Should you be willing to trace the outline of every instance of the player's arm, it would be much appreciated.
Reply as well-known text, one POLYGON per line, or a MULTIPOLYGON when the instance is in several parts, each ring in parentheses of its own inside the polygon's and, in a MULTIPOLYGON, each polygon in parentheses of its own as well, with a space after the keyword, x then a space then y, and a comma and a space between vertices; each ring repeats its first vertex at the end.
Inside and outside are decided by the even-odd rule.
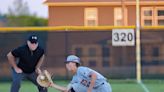
POLYGON ((16 62, 16 58, 13 56, 11 52, 10 51, 7 55, 7 60, 8 58, 9 63, 14 69, 17 73, 22 73, 22 70, 18 67, 17 66, 16 62))
POLYGON ((36 71, 38 74, 41 73, 40 68, 45 58, 45 57, 44 53, 41 58, 39 60, 36 66, 36 71))
POLYGON ((92 92, 92 90, 95 84, 96 78, 97 80, 97 76, 93 71, 90 75, 91 79, 89 87, 87 91, 88 92, 92 92))
POLYGON ((54 83, 50 85, 52 86, 50 87, 52 87, 62 92, 68 92, 67 88, 56 84, 54 83))

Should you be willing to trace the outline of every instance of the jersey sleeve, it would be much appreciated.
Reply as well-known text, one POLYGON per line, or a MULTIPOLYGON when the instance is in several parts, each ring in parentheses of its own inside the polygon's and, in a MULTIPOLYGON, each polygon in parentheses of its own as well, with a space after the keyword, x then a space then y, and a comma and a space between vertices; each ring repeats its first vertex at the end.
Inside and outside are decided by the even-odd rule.
POLYGON ((19 57, 21 53, 20 54, 21 50, 20 52, 20 47, 17 48, 11 51, 12 55, 15 57, 19 57))

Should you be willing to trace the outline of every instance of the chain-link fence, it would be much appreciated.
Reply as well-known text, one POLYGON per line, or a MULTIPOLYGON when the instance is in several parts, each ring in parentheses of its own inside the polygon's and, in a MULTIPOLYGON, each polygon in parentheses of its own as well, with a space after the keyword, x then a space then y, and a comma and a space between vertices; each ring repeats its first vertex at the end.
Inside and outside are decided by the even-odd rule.
MULTIPOLYGON (((10 67, 7 61, 6 54, 11 50, 23 44, 25 44, 27 38, 29 34, 36 33, 39 37, 39 43, 45 50, 46 57, 45 62, 42 68, 47 69, 56 76, 61 77, 68 77, 69 73, 66 71, 64 62, 66 58, 66 56, 71 54, 75 54, 81 58, 82 65, 85 66, 89 67, 98 71, 107 77, 115 79, 119 78, 128 79, 136 78, 136 47, 134 46, 112 46, 112 30, 104 30, 106 31, 101 30, 91 31, 82 30, 80 31, 78 30, 74 31, 64 30, 62 31, 37 31, 7 32, 1 32, 0 35, 0 77, 2 78, 6 77, 10 78, 11 77, 10 72, 10 67)), ((142 78, 164 78, 164 35, 164 31, 162 30, 141 30, 141 50, 142 78)))

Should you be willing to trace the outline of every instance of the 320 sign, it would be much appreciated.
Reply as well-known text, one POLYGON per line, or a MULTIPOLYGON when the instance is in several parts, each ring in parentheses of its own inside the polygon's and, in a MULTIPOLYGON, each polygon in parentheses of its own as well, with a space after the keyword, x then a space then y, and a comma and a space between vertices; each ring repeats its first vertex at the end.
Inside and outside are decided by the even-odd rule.
POLYGON ((112 32, 112 45, 115 46, 134 46, 135 42, 135 38, 134 29, 113 29, 112 32))

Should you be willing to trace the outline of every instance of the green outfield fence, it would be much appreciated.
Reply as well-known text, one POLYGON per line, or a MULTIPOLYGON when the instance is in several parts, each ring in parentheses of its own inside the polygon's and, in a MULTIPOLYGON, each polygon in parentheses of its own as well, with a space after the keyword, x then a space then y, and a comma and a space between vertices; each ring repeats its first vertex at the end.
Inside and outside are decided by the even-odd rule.
MULTIPOLYGON (((81 58, 82 65, 87 66, 98 71, 110 79, 136 79, 136 55, 135 51, 136 47, 134 46, 112 46, 112 29, 130 29, 128 28, 135 29, 135 26, 119 27, 107 26, 95 27, 63 26, 60 27, 4 27, 0 28, 0 74, 1 80, 5 80, 7 78, 11 78, 10 67, 7 61, 6 56, 7 53, 14 48, 21 45, 21 44, 25 43, 27 37, 31 34, 37 34, 39 37, 39 42, 41 46, 45 49, 46 54, 46 58, 42 69, 46 69, 53 74, 55 74, 55 78, 70 78, 70 74, 66 71, 64 62, 67 55, 71 54, 75 54, 81 58)), ((160 27, 145 27, 141 28, 141 69, 142 79, 164 79, 164 27, 158 26, 160 27)))

